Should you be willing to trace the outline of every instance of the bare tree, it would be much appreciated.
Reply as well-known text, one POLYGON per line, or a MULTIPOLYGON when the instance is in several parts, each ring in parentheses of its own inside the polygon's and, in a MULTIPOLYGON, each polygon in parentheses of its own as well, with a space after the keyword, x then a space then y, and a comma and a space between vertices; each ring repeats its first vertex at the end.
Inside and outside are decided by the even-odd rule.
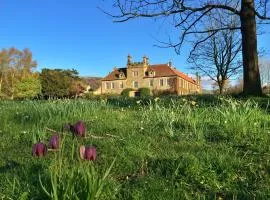
POLYGON ((200 38, 197 38, 193 48, 196 48, 200 44, 224 30, 237 30, 241 31, 242 39, 242 56, 243 64, 244 94, 249 95, 261 95, 262 93, 258 62, 257 39, 257 23, 270 23, 270 17, 267 9, 270 0, 203 0, 199 1, 195 0, 125 0, 115 0, 113 5, 117 8, 118 12, 116 15, 109 14, 114 17, 116 22, 124 22, 138 17, 157 18, 170 18, 176 28, 178 28, 180 33, 178 41, 173 41, 169 38, 168 42, 162 43, 167 47, 172 47, 179 53, 181 47, 184 41, 190 36, 196 34, 200 34, 200 38), (215 17, 215 13, 220 10, 227 16, 234 16, 240 20, 240 25, 236 26, 233 24, 221 21, 219 28, 205 29, 203 25, 204 25, 209 16, 215 17))
MULTIPOLYGON (((239 55, 241 51, 241 41, 238 35, 234 29, 233 31, 227 30, 223 30, 213 36, 203 43, 197 44, 197 47, 191 51, 188 61, 192 64, 191 69, 196 71, 200 71, 203 76, 207 76, 212 80, 219 89, 219 93, 222 94, 224 90, 225 85, 228 81, 231 76, 235 76, 239 72, 241 71, 242 63, 239 58, 239 55)), ((213 29, 213 25, 217 29, 220 23, 217 24, 213 23, 211 18, 209 18, 210 25, 207 25, 209 29, 213 29)), ((222 13, 215 19, 219 19, 219 23, 224 19, 222 13)))

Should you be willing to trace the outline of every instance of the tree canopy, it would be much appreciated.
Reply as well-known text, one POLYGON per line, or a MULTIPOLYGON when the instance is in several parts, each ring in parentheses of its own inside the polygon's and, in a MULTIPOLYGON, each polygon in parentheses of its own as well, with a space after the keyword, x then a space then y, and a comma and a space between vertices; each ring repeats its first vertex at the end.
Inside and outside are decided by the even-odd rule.
POLYGON ((51 69, 43 68, 40 77, 41 78, 42 90, 42 95, 46 98, 64 98, 75 97, 80 94, 85 90, 84 84, 80 78, 79 79, 78 72, 74 69, 70 70, 56 69, 51 69))
POLYGON ((0 97, 13 99, 14 98, 31 98, 37 96, 40 92, 40 87, 41 89, 40 83, 38 79, 38 74, 34 71, 37 66, 37 62, 33 59, 32 52, 28 49, 19 50, 15 48, 11 48, 7 49, 2 49, 0 52, 0 97))

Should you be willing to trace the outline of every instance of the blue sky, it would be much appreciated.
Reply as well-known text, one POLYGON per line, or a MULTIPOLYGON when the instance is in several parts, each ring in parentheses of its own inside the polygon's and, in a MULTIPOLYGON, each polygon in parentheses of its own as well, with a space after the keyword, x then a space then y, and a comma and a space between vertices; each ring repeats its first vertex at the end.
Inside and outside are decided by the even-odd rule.
MULTIPOLYGON (((165 22, 156 22, 150 19, 140 19, 124 23, 113 23, 111 18, 103 14, 96 6, 100 5, 109 10, 111 9, 109 1, 93 0, 0 0, 0 48, 8 48, 13 46, 20 49, 29 48, 33 53, 34 59, 38 61, 38 70, 45 67, 50 68, 76 68, 82 76, 105 76, 115 66, 123 67, 126 63, 126 58, 129 53, 133 56, 133 60, 140 61, 144 55, 149 56, 151 64, 165 63, 171 60, 179 70, 189 73, 186 61, 189 49, 189 45, 184 46, 180 55, 176 55, 173 49, 162 49, 152 46, 156 43, 155 39, 164 39, 166 36, 166 32, 171 33, 165 22)), ((269 52, 270 50, 270 26, 265 30, 266 34, 259 36, 259 48, 263 48, 269 52)))

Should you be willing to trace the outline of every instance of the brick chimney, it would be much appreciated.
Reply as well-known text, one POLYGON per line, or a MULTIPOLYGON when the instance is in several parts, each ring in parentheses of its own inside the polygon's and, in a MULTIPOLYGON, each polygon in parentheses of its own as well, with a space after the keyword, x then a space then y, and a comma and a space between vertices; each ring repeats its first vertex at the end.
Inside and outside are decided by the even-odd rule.
POLYGON ((169 61, 168 64, 169 67, 172 67, 172 61, 169 61))
POLYGON ((199 72, 196 72, 196 76, 197 90, 200 94, 201 92, 201 78, 198 73, 199 72))
POLYGON ((129 54, 127 58, 127 65, 129 66, 132 62, 132 58, 130 54, 129 54))
POLYGON ((148 66, 149 64, 149 58, 146 56, 144 56, 143 59, 143 64, 144 66, 148 66))
POLYGON ((201 83, 201 78, 198 73, 197 71, 196 74, 196 81, 199 86, 201 83))

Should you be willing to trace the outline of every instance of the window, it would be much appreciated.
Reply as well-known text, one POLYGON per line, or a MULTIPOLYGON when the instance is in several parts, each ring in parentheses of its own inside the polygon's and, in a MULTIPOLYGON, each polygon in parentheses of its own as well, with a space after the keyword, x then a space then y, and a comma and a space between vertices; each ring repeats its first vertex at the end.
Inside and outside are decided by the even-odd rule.
POLYGON ((120 82, 119 87, 122 89, 124 87, 123 82, 120 82))
POLYGON ((114 89, 115 87, 115 83, 113 81, 111 84, 111 89, 114 89))
POLYGON ((133 86, 134 88, 138 88, 138 82, 137 81, 133 81, 133 86))
POLYGON ((154 80, 152 78, 149 82, 149 86, 152 87, 153 87, 154 80))
POLYGON ((133 71, 132 73, 134 77, 137 77, 138 75, 138 71, 133 71))
POLYGON ((105 87, 106 89, 110 89, 111 88, 111 84, 108 82, 107 82, 105 87))
POLYGON ((164 86, 164 80, 162 79, 160 79, 160 86, 164 86))
POLYGON ((124 73, 122 72, 120 72, 119 77, 120 79, 124 78, 124 73))
POLYGON ((169 86, 170 84, 170 79, 168 77, 166 80, 166 86, 169 86))
POLYGON ((155 76, 155 72, 153 71, 149 71, 149 75, 150 77, 154 77, 155 76))

